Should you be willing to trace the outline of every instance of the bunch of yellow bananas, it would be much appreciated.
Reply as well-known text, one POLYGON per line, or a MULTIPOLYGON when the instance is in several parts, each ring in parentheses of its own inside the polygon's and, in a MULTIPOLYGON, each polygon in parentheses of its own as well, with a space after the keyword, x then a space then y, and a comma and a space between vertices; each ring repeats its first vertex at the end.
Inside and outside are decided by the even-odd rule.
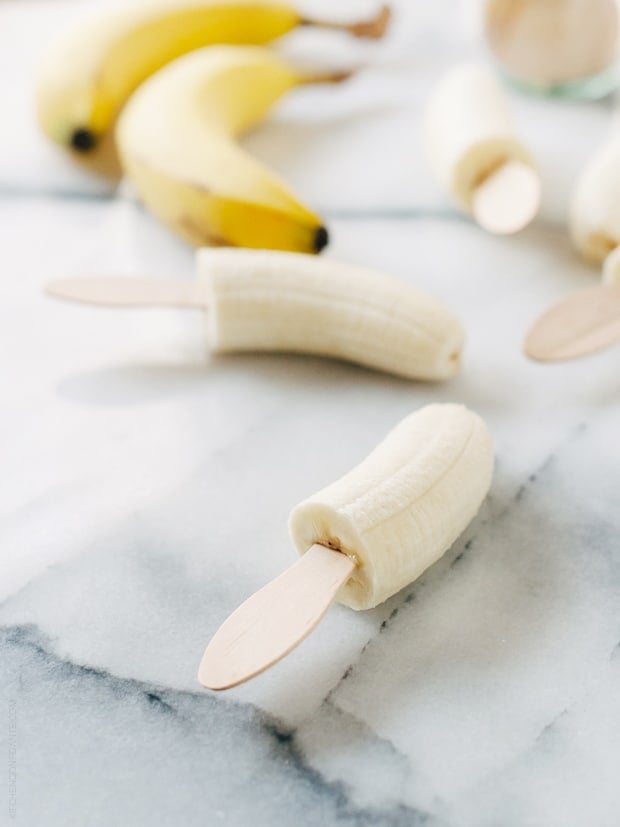
POLYGON ((341 80, 344 73, 305 76, 261 46, 302 24, 343 29, 358 37, 381 37, 390 17, 384 6, 374 20, 342 25, 308 20, 284 2, 261 0, 155 0, 94 19, 55 44, 41 70, 37 96, 39 123, 48 137, 100 172, 118 172, 118 162, 147 207, 168 226, 196 245, 217 244, 319 253, 329 238, 320 218, 300 203, 273 172, 249 156, 235 141, 239 135, 256 125, 283 94, 301 83, 341 80))

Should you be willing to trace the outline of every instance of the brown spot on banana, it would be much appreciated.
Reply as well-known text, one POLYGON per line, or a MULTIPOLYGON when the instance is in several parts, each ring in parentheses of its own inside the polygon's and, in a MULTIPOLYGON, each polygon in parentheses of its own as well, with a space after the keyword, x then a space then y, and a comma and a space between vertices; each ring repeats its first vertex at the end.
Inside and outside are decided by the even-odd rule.
POLYGON ((176 223, 179 232, 187 238, 189 238, 196 246, 225 247, 232 247, 237 246, 231 241, 210 231, 205 227, 201 227, 189 215, 183 215, 176 223))

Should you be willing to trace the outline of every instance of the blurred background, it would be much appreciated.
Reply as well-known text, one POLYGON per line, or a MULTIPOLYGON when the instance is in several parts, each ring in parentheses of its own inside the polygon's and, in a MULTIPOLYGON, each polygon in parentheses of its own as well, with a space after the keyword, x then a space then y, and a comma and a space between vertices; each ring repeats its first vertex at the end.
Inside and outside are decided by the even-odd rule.
MULTIPOLYGON (((298 193, 317 208, 342 211, 354 210, 440 208, 448 203, 434 184, 421 148, 419 118, 430 91, 444 69, 466 58, 490 56, 483 30, 485 10, 483 2, 444 0, 431 3, 393 2, 394 20, 385 39, 377 42, 350 39, 339 33, 305 29, 293 31, 276 45, 285 54, 307 63, 361 67, 356 77, 335 92, 329 89, 308 89, 282 100, 268 123, 245 141, 252 152, 282 174, 298 193)), ((4 124, 0 174, 4 190, 18 189, 23 193, 110 195, 110 187, 97 180, 77 174, 72 162, 48 145, 35 126, 33 103, 34 81, 38 62, 55 37, 88 13, 88 2, 3 0, 1 29, 4 124)), ((559 223, 564 219, 568 195, 577 175, 591 151, 606 138, 610 124, 610 101, 589 104, 513 93, 512 100, 518 130, 536 158, 543 176, 543 220, 559 223)), ((357 20, 376 13, 377 5, 363 0, 339 3, 337 12, 332 3, 316 1, 299 5, 319 19, 357 20)), ((587 4, 572 1, 550 5, 574 7, 581 13, 587 4)), ((527 33, 518 32, 522 43, 527 43, 527 33)), ((517 2, 491 5, 519 7, 517 2)))

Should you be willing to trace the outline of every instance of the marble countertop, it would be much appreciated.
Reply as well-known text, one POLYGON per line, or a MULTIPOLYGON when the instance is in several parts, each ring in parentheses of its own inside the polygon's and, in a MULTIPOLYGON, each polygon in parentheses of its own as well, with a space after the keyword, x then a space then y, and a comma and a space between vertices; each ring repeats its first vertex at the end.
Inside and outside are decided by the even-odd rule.
POLYGON ((4 110, 0 164, 0 245, 3 271, 0 308, 2 577, 0 605, 4 755, 10 754, 0 822, 53 827, 206 825, 400 827, 617 827, 620 809, 620 562, 618 349, 575 364, 541 367, 523 359, 519 346, 526 326, 550 301, 597 278, 571 249, 564 225, 567 197, 578 169, 609 130, 610 106, 514 98, 515 113, 542 169, 545 194, 541 216, 515 239, 490 238, 456 213, 432 181, 421 153, 417 122, 430 85, 444 68, 473 50, 470 22, 447 0, 431 4, 402 2, 389 40, 372 46, 302 31, 285 44, 292 55, 371 64, 344 88, 299 91, 247 143, 326 216, 334 240, 326 254, 386 270, 439 296, 460 316, 468 334, 463 374, 444 385, 413 384, 344 364, 286 356, 207 357, 200 316, 175 310, 112 312, 46 301, 40 287, 53 276, 76 272, 147 273, 192 278, 192 254, 130 200, 77 172, 38 136, 32 121, 32 73, 44 42, 81 10, 80 4, 7 0, 0 6, 0 80, 4 110), (196 682, 197 664, 208 639, 230 610, 294 559, 285 521, 293 504, 355 465, 402 416, 432 400, 464 402, 486 418, 497 444, 497 469, 492 491, 478 518, 444 558, 414 584, 372 612, 358 613, 336 606, 305 644, 270 672, 227 694, 204 692, 196 682))

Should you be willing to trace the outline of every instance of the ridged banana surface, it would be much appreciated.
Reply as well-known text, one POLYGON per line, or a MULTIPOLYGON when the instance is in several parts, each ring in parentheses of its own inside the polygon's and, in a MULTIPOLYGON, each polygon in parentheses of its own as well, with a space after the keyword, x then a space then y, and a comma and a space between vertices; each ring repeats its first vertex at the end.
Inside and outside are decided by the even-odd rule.
POLYGON ((169 62, 194 49, 215 44, 263 44, 281 36, 302 22, 298 12, 286 2, 214 0, 143 0, 137 3, 128 3, 88 17, 54 44, 45 58, 39 74, 37 96, 39 121, 46 135, 55 142, 84 154, 92 152, 111 127, 117 115, 133 91, 148 77, 169 62))
POLYGON ((494 461, 492 440, 483 419, 463 406, 454 404, 436 404, 427 406, 405 418, 364 461, 344 477, 298 505, 291 514, 289 528, 300 555, 316 543, 336 549, 354 558, 357 564, 354 574, 341 590, 338 600, 354 609, 369 609, 382 602, 416 579, 446 551, 474 518, 490 487, 494 461))
POLYGON ((214 352, 251 351, 275 351, 308 353, 343 359, 412 379, 442 380, 454 376, 459 370, 464 334, 459 322, 443 305, 429 295, 384 274, 322 258, 283 252, 203 249, 198 252, 198 272, 205 285, 208 335, 214 352))
POLYGON ((579 177, 572 194, 570 208, 570 230, 574 244, 586 260, 599 264, 603 262, 611 251, 620 243, 620 138, 617 136, 589 160, 579 177))
POLYGON ((236 141, 237 137, 257 124, 282 95, 303 81, 297 72, 268 50, 255 47, 216 46, 193 52, 175 61, 147 80, 130 99, 118 122, 117 141, 123 169, 148 209, 178 234, 196 245, 221 245, 317 252, 327 243, 327 234, 319 218, 296 199, 277 176, 249 155, 236 141))
POLYGON ((516 135, 507 103, 497 82, 489 70, 477 64, 465 64, 450 71, 432 91, 424 118, 424 143, 431 166, 440 185, 465 212, 471 212, 475 189, 488 175, 508 161, 518 161, 533 166, 531 156, 516 135))

